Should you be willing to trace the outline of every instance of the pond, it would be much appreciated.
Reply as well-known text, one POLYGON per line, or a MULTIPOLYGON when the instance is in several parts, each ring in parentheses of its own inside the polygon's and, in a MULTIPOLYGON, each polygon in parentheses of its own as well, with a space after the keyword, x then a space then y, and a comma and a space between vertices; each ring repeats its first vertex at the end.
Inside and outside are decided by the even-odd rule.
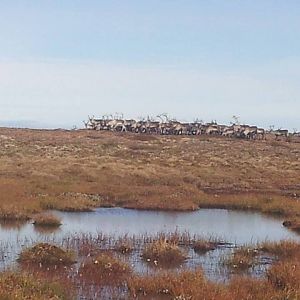
MULTIPOLYGON (((46 241, 58 243, 67 237, 83 234, 89 234, 96 237, 99 233, 117 238, 126 234, 130 236, 154 236, 161 232, 174 232, 183 233, 188 232, 191 236, 196 235, 201 238, 214 238, 227 243, 221 247, 202 255, 196 254, 192 249, 188 250, 189 259, 184 263, 187 268, 201 266, 208 277, 214 280, 223 280, 228 277, 228 271, 220 272, 220 260, 231 253, 234 246, 239 245, 254 245, 258 242, 269 241, 279 241, 289 239, 300 241, 298 235, 282 226, 282 219, 269 217, 260 213, 236 211, 221 209, 203 209, 192 212, 174 212, 148 211, 117 208, 99 208, 92 212, 69 213, 54 211, 53 213, 62 219, 62 224, 59 229, 52 231, 42 230, 37 228, 29 222, 25 224, 1 224, 0 235, 0 265, 3 269, 12 265, 21 249, 40 241, 46 241)), ((139 250, 129 257, 137 272, 151 272, 151 268, 141 261, 139 250)), ((262 274, 266 268, 262 267, 251 271, 257 275, 262 274)))
MULTIPOLYGON (((267 240, 270 241, 279 241, 283 239, 298 239, 299 237, 294 233, 282 226, 282 220, 269 217, 260 213, 252 212, 233 211, 222 209, 203 209, 192 212, 170 212, 137 210, 118 208, 98 208, 94 212, 80 213, 71 213, 55 212, 55 214, 62 218, 63 222, 60 234, 86 232, 94 233, 101 232, 105 234, 122 235, 127 234, 131 235, 146 234, 151 235, 161 231, 168 232, 173 232, 176 230, 182 232, 188 232, 192 235, 196 234, 205 237, 218 237, 227 242, 241 244, 251 244, 267 240)), ((22 229, 22 234, 34 236, 33 227, 29 225, 22 229)))

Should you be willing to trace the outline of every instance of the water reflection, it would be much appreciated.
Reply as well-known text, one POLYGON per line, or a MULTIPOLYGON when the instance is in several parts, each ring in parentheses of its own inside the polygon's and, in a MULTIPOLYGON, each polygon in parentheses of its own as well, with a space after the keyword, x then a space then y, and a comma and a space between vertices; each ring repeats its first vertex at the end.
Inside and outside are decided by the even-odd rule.
POLYGON ((121 235, 128 233, 129 235, 148 234, 155 234, 162 231, 173 232, 176 230, 206 237, 211 236, 218 237, 228 242, 240 244, 252 244, 261 241, 279 241, 283 239, 300 239, 297 235, 282 226, 282 220, 268 217, 259 213, 235 211, 220 209, 204 209, 194 212, 169 212, 141 211, 118 208, 99 208, 95 212, 79 213, 70 213, 56 212, 54 213, 63 219, 62 233, 88 232, 93 233, 102 232, 106 234, 121 235))
POLYGON ((61 229, 58 227, 51 226, 37 225, 35 223, 34 228, 34 232, 36 232, 38 234, 43 235, 47 235, 56 233, 57 234, 61 232, 61 229))
POLYGON ((19 230, 28 222, 24 221, 20 221, 4 220, 0 220, 0 225, 1 229, 6 230, 19 230))

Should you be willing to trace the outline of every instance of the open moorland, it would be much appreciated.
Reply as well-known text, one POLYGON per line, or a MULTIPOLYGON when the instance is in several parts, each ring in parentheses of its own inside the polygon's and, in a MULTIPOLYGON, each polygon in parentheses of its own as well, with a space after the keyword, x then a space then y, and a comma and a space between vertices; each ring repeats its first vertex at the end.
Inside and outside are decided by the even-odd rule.
MULTIPOLYGON (((285 220, 284 225, 294 231, 300 232, 300 143, 296 140, 279 140, 269 137, 265 140, 244 140, 213 136, 167 136, 83 130, 36 130, 0 128, 0 222, 32 220, 35 227, 59 227, 63 221, 46 211, 53 209, 64 211, 89 211, 96 207, 120 207, 140 209, 189 211, 204 208, 223 208, 259 211, 268 214, 280 215, 285 220)), ((52 240, 52 244, 36 242, 21 251, 16 261, 18 268, 0 272, 0 299, 76 299, 80 296, 89 299, 240 299, 300 299, 299 245, 298 241, 264 242, 254 246, 244 245, 234 248, 221 264, 220 269, 225 268, 236 275, 221 283, 210 281, 200 267, 177 269, 164 269, 165 265, 183 265, 190 253, 200 256, 219 248, 219 243, 213 240, 193 239, 182 236, 130 237, 126 236, 114 242, 110 236, 87 236, 66 237, 63 241, 52 240), (141 274, 132 269, 130 255, 137 255, 138 260, 155 268, 155 274, 141 274), (259 276, 250 276, 251 272, 262 265, 264 272, 259 276), (264 270, 266 258, 269 263, 264 270)), ((4 244, 1 251, 4 261, 6 256, 4 244)))
POLYGON ((275 140, 267 137, 267 141, 252 141, 205 136, 165 136, 81 130, 75 131, 14 129, 0 128, 0 218, 5 219, 31 218, 32 214, 48 209, 56 209, 68 211, 83 211, 98 206, 117 206, 141 209, 192 210, 205 207, 244 209, 253 209, 268 213, 281 214, 295 218, 300 212, 300 143, 275 140))

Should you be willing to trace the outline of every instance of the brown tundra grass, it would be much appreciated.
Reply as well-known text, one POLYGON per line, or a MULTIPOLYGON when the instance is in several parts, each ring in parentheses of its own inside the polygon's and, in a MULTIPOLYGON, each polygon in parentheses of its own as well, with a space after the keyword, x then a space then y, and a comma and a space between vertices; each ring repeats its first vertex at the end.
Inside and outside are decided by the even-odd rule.
POLYGON ((156 275, 134 276, 127 281, 129 291, 133 297, 141 298, 144 296, 149 296, 154 297, 149 299, 156 299, 155 297, 164 296, 169 296, 165 299, 223 299, 225 295, 222 288, 207 281, 204 276, 202 270, 198 270, 194 271, 183 271, 177 274, 172 272, 162 273, 154 274, 156 275))
POLYGON ((129 254, 134 250, 134 246, 132 241, 129 238, 125 237, 123 238, 121 238, 116 241, 114 247, 113 247, 116 252, 123 254, 129 254))
POLYGON ((224 264, 234 270, 241 271, 246 270, 250 268, 255 266, 258 262, 257 261, 257 257, 259 254, 259 250, 255 248, 244 246, 241 247, 235 250, 231 256, 227 258, 225 258, 224 264))
MULTIPOLYGON (((49 278, 48 282, 53 282, 54 278, 59 278, 57 282, 63 282, 66 287, 70 274, 73 274, 73 288, 70 284, 70 291, 74 294, 78 291, 86 293, 92 288, 104 290, 110 288, 124 292, 129 298, 148 299, 179 299, 234 300, 267 300, 271 299, 278 300, 299 299, 300 293, 300 245, 291 241, 284 241, 277 243, 264 242, 253 247, 244 246, 235 250, 233 256, 237 262, 231 261, 231 263, 240 264, 240 271, 244 270, 256 264, 258 255, 266 253, 276 257, 268 268, 266 276, 254 279, 248 276, 244 276, 240 273, 231 279, 227 283, 217 284, 207 280, 201 269, 194 270, 170 271, 163 271, 159 267, 149 274, 136 274, 126 262, 126 257, 116 254, 114 247, 115 241, 101 235, 93 241, 105 242, 111 251, 101 249, 94 257, 83 258, 77 274, 75 265, 72 272, 68 273, 71 268, 67 270, 59 268, 39 268, 33 273, 36 278, 49 278), (240 263, 243 258, 246 262, 240 263)), ((134 241, 137 248, 148 243, 146 236, 131 238, 125 235, 121 240, 134 241)), ((165 236, 173 237, 172 245, 179 241, 187 239, 187 235, 171 234, 159 234, 160 237, 165 236)), ((150 245, 160 241, 170 244, 169 240, 161 239, 153 240, 150 245)), ((74 244, 74 248, 71 247, 72 243, 71 239, 68 247, 77 251, 80 244, 74 244)), ((110 297, 110 293, 102 297, 110 297)), ((86 236, 86 240, 90 239, 86 236)))
POLYGON ((150 136, 144 137, 130 133, 122 134, 107 132, 75 131, 55 131, 0 128, 0 136, 6 137, 0 144, 0 218, 29 218, 32 214, 45 209, 80 210, 92 209, 97 206, 117 206, 144 209, 182 210, 193 210, 202 207, 209 207, 258 210, 263 212, 282 214, 290 217, 300 214, 300 203, 294 200, 300 195, 300 165, 299 161, 300 151, 300 143, 275 142, 270 140, 249 142, 241 140, 212 137, 182 137, 150 136))
POLYGON ((95 257, 85 260, 81 265, 79 269, 79 273, 83 280, 86 281, 91 282, 95 284, 111 285, 118 284, 122 282, 131 274, 132 270, 128 264, 118 259, 109 252, 102 252, 95 257))
POLYGON ((50 213, 45 213, 41 214, 34 216, 33 220, 33 224, 37 226, 52 227, 58 227, 62 225, 61 220, 60 218, 50 213))
POLYGON ((163 238, 161 238, 151 243, 145 247, 142 253, 142 257, 145 261, 156 265, 175 266, 180 264, 184 262, 187 257, 185 253, 181 250, 177 244, 173 242, 163 238))
POLYGON ((300 245, 293 241, 284 240, 280 242, 264 242, 259 244, 255 247, 243 246, 237 249, 235 249, 231 256, 225 259, 224 264, 233 269, 238 270, 245 270, 259 264, 258 256, 263 253, 268 254, 274 257, 277 261, 280 260, 280 261, 288 259, 300 257, 300 245))
POLYGON ((1 221, 6 222, 11 222, 15 221, 17 222, 28 221, 30 218, 29 214, 28 214, 22 210, 22 209, 15 206, 3 206, 1 207, 0 208, 0 217, 1 221))
POLYGON ((283 226, 284 226, 298 233, 300 233, 300 219, 298 218, 292 218, 294 219, 290 219, 283 222, 283 226))
MULTIPOLYGON (((235 276, 229 283, 229 284, 224 287, 226 292, 225 291, 226 297, 223 299, 234 300, 287 300, 291 299, 295 300, 299 298, 292 296, 296 294, 288 290, 285 291, 277 289, 271 282, 266 279, 258 279, 252 278, 248 276, 235 276)), ((220 300, 217 298, 213 298, 215 300, 220 300)), ((208 300, 212 298, 207 297, 208 300)))
POLYGON ((218 244, 217 243, 217 242, 208 241, 206 240, 200 239, 196 241, 195 241, 192 246, 195 252, 199 254, 204 254, 208 252, 216 249, 218 244))
POLYGON ((300 256, 300 244, 296 242, 287 240, 285 241, 286 240, 279 242, 267 242, 261 243, 258 247, 261 251, 274 255, 279 259, 287 259, 300 256))
MULTIPOLYGON (((287 260, 281 261, 274 265, 268 270, 267 275, 268 280, 270 281, 275 288, 283 290, 297 291, 298 296, 300 296, 300 263, 299 258, 297 259, 287 260)), ((296 298, 291 298, 294 299, 296 298)))
POLYGON ((24 250, 20 254, 18 260, 21 264, 36 265, 45 266, 49 267, 60 266, 68 266, 76 263, 74 254, 72 252, 66 251, 54 245, 46 243, 39 243, 32 247, 24 250))
POLYGON ((278 264, 268 272, 267 278, 257 279, 246 276, 236 276, 226 284, 216 284, 206 280, 201 270, 191 271, 183 271, 179 273, 159 273, 154 276, 148 275, 133 276, 129 278, 127 283, 129 291, 134 298, 141 299, 174 299, 194 299, 217 300, 282 300, 297 300, 300 296, 300 283, 299 265, 287 264, 283 266, 278 264))
POLYGON ((0 274, 0 299, 7 300, 21 300, 25 299, 36 300, 46 299, 65 300, 70 300, 74 298, 71 295, 71 291, 66 289, 64 286, 55 281, 38 278, 30 274, 26 273, 4 272, 0 274))

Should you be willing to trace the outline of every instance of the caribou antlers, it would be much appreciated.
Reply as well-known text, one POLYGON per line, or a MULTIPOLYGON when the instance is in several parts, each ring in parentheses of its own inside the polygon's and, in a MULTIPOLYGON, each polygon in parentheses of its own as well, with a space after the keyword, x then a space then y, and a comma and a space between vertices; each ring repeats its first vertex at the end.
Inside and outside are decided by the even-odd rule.
MULTIPOLYGON (((115 116, 111 115, 104 115, 99 119, 95 119, 94 115, 93 117, 88 116, 88 121, 83 121, 84 125, 86 129, 101 130, 109 130, 113 131, 143 133, 151 134, 174 135, 196 135, 200 134, 219 135, 227 137, 254 139, 265 139, 265 135, 266 131, 264 129, 253 126, 240 124, 239 117, 233 115, 234 123, 230 122, 231 126, 218 124, 216 120, 213 120, 209 123, 205 123, 201 120, 197 118, 192 123, 186 122, 179 122, 176 118, 172 118, 166 113, 158 114, 155 119, 149 115, 146 117, 139 117, 138 120, 125 120, 122 113, 115 113, 115 116)), ((288 131, 280 128, 274 131, 274 126, 270 126, 270 132, 278 137, 280 136, 287 137, 291 136, 288 131)), ((296 129, 294 129, 294 135, 296 135, 296 129)))
POLYGON ((86 130, 88 127, 88 121, 87 123, 84 119, 83 122, 85 126, 86 130))

